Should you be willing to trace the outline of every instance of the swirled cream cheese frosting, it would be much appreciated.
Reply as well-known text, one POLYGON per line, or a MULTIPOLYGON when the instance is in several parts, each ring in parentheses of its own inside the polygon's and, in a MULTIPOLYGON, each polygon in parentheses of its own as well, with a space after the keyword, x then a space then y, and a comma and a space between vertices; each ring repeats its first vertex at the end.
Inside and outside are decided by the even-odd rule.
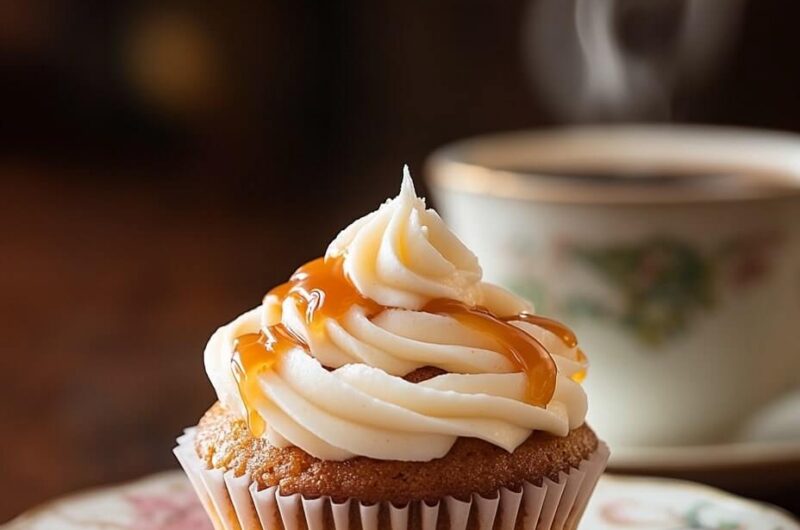
POLYGON ((344 229, 329 246, 325 256, 300 268, 287 283, 269 292, 261 304, 216 331, 204 351, 206 370, 222 405, 248 420, 251 431, 277 447, 296 446, 323 460, 342 460, 355 456, 392 460, 425 461, 445 456, 458 437, 477 437, 511 452, 537 430, 563 436, 583 423, 587 409, 586 396, 580 384, 587 364, 572 333, 559 323, 534 314, 531 304, 498 286, 483 281, 478 259, 417 196, 406 168, 399 195, 344 229), (423 372, 434 376, 421 380, 412 376, 423 372))

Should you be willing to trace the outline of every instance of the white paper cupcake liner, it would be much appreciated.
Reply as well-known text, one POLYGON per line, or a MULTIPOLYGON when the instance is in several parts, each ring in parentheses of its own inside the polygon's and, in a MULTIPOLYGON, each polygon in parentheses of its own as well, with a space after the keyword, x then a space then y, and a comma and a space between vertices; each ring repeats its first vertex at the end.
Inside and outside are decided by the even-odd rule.
POLYGON ((236 477, 232 471, 225 472, 219 469, 209 469, 197 455, 194 446, 194 427, 179 438, 174 453, 185 471, 217 530, 409 530, 416 528, 423 530, 464 530, 469 529, 486 530, 572 530, 576 528, 599 478, 605 468, 609 454, 607 446, 601 442, 596 451, 576 467, 559 474, 558 480, 543 479, 541 486, 526 482, 518 491, 502 488, 488 498, 476 494, 466 501, 447 496, 433 505, 419 501, 398 508, 390 503, 364 504, 349 499, 339 504, 328 497, 308 499, 298 494, 282 496, 277 486, 261 490, 246 476, 236 477))

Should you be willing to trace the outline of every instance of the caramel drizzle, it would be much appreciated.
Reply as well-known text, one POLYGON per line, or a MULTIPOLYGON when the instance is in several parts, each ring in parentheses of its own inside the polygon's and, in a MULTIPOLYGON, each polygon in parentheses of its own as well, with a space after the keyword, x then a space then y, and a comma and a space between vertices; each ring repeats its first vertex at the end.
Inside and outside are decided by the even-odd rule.
POLYGON ((544 346, 534 337, 522 330, 495 316, 484 307, 470 307, 458 301, 446 299, 436 299, 425 305, 422 310, 426 312, 440 314, 451 317, 468 327, 493 337, 498 341, 502 349, 501 353, 520 371, 527 375, 527 401, 536 406, 544 407, 550 402, 555 390, 557 369, 554 361, 544 346))
POLYGON ((257 437, 261 436, 266 428, 265 421, 257 411, 249 397, 255 391, 252 387, 255 383, 255 378, 250 375, 273 367, 278 359, 277 352, 268 343, 267 337, 264 332, 244 334, 235 339, 234 346, 234 355, 231 362, 231 367, 238 386, 240 395, 247 413, 247 423, 252 434, 257 437))
POLYGON ((294 298, 305 315, 306 322, 310 325, 317 323, 321 324, 325 320, 316 318, 318 314, 322 315, 328 318, 338 318, 342 316, 354 305, 365 307, 369 316, 379 313, 384 307, 363 296, 347 278, 344 272, 344 258, 340 256, 331 259, 319 258, 302 266, 291 276, 289 281, 269 291, 268 296, 275 296, 282 301, 288 297, 294 298))
MULTIPOLYGON (((577 348, 578 342, 577 337, 573 331, 564 324, 560 322, 550 318, 525 312, 515 315, 499 318, 506 322, 525 322, 542 328, 552 333, 558 337, 567 348, 576 348, 577 357, 576 361, 584 365, 588 359, 581 348, 577 348)), ((571 379, 579 383, 585 379, 587 372, 586 367, 578 372, 571 375, 571 379)))
MULTIPOLYGON (((287 282, 270 290, 266 296, 275 296, 281 303, 288 298, 293 298, 311 330, 318 330, 327 318, 340 318, 353 304, 365 307, 368 317, 383 311, 383 307, 371 300, 362 296, 346 277, 343 268, 343 257, 331 259, 318 258, 297 269, 287 282)), ((257 333, 245 334, 235 340, 232 370, 248 415, 248 424, 252 433, 258 437, 264 432, 265 422, 255 409, 253 401, 249 396, 258 396, 257 374, 265 370, 275 369, 285 353, 295 346, 307 349, 307 344, 283 325, 279 323, 257 333)))
MULTIPOLYGON (((501 353, 520 371, 525 373, 528 380, 526 398, 531 404, 542 407, 549 403, 555 391, 557 368, 551 355, 537 339, 510 323, 520 321, 540 326, 557 335, 567 347, 573 348, 578 344, 575 334, 564 325, 554 320, 527 313, 499 318, 483 307, 470 307, 456 300, 436 299, 425 305, 422 311, 448 316, 471 328, 494 337, 500 345, 501 353)), ((288 298, 293 298, 312 332, 320 330, 327 318, 340 319, 354 304, 363 307, 370 318, 387 308, 364 297, 347 278, 343 266, 343 256, 331 259, 319 258, 300 267, 287 282, 271 290, 267 296, 275 296, 281 303, 288 298)), ((293 347, 309 348, 304 341, 279 323, 257 333, 244 334, 235 340, 232 370, 248 415, 248 424, 254 436, 261 436, 266 427, 263 419, 258 413, 250 396, 258 396, 257 374, 265 370, 275 369, 285 353, 293 347)), ((579 357, 585 358, 579 349, 579 357)))

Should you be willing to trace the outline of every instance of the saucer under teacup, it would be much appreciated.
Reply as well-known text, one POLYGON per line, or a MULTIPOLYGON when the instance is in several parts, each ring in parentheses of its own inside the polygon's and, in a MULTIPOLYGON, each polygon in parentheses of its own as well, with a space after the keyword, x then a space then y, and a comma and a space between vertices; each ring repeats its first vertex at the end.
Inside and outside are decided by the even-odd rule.
POLYGON ((733 441, 702 445, 668 446, 613 446, 608 471, 616 473, 666 476, 701 482, 747 494, 752 494, 776 491, 794 484, 800 484, 800 439, 792 440, 758 441, 733 441))

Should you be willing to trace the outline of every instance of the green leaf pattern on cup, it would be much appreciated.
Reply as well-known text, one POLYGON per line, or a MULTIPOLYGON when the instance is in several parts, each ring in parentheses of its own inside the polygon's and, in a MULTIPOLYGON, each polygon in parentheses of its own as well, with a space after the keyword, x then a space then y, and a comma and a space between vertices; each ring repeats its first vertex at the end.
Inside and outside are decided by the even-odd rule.
MULTIPOLYGON (((516 275, 505 279, 507 286, 532 300, 536 306, 568 318, 588 318, 609 320, 623 327, 646 345, 656 346, 678 336, 690 327, 699 313, 713 310, 718 305, 723 289, 744 289, 757 284, 769 275, 776 253, 784 239, 781 233, 772 230, 743 235, 735 235, 709 250, 702 250, 689 242, 667 236, 654 236, 635 242, 598 245, 558 242, 559 256, 587 269, 619 295, 621 303, 613 304, 595 295, 572 293, 557 298, 547 290, 547 284, 542 278, 516 275)), ((524 244, 511 250, 522 251, 524 244)))
MULTIPOLYGON (((590 268, 621 293, 624 301, 622 311, 614 316, 619 323, 633 332, 646 343, 657 344, 683 331, 689 324, 697 310, 710 308, 714 301, 713 279, 715 274, 715 260, 707 258, 687 243, 667 238, 654 238, 637 245, 618 245, 601 248, 575 247, 572 251, 574 258, 590 268)), ((596 312, 600 309, 599 301, 579 300, 570 301, 574 310, 594 302, 596 312)))

